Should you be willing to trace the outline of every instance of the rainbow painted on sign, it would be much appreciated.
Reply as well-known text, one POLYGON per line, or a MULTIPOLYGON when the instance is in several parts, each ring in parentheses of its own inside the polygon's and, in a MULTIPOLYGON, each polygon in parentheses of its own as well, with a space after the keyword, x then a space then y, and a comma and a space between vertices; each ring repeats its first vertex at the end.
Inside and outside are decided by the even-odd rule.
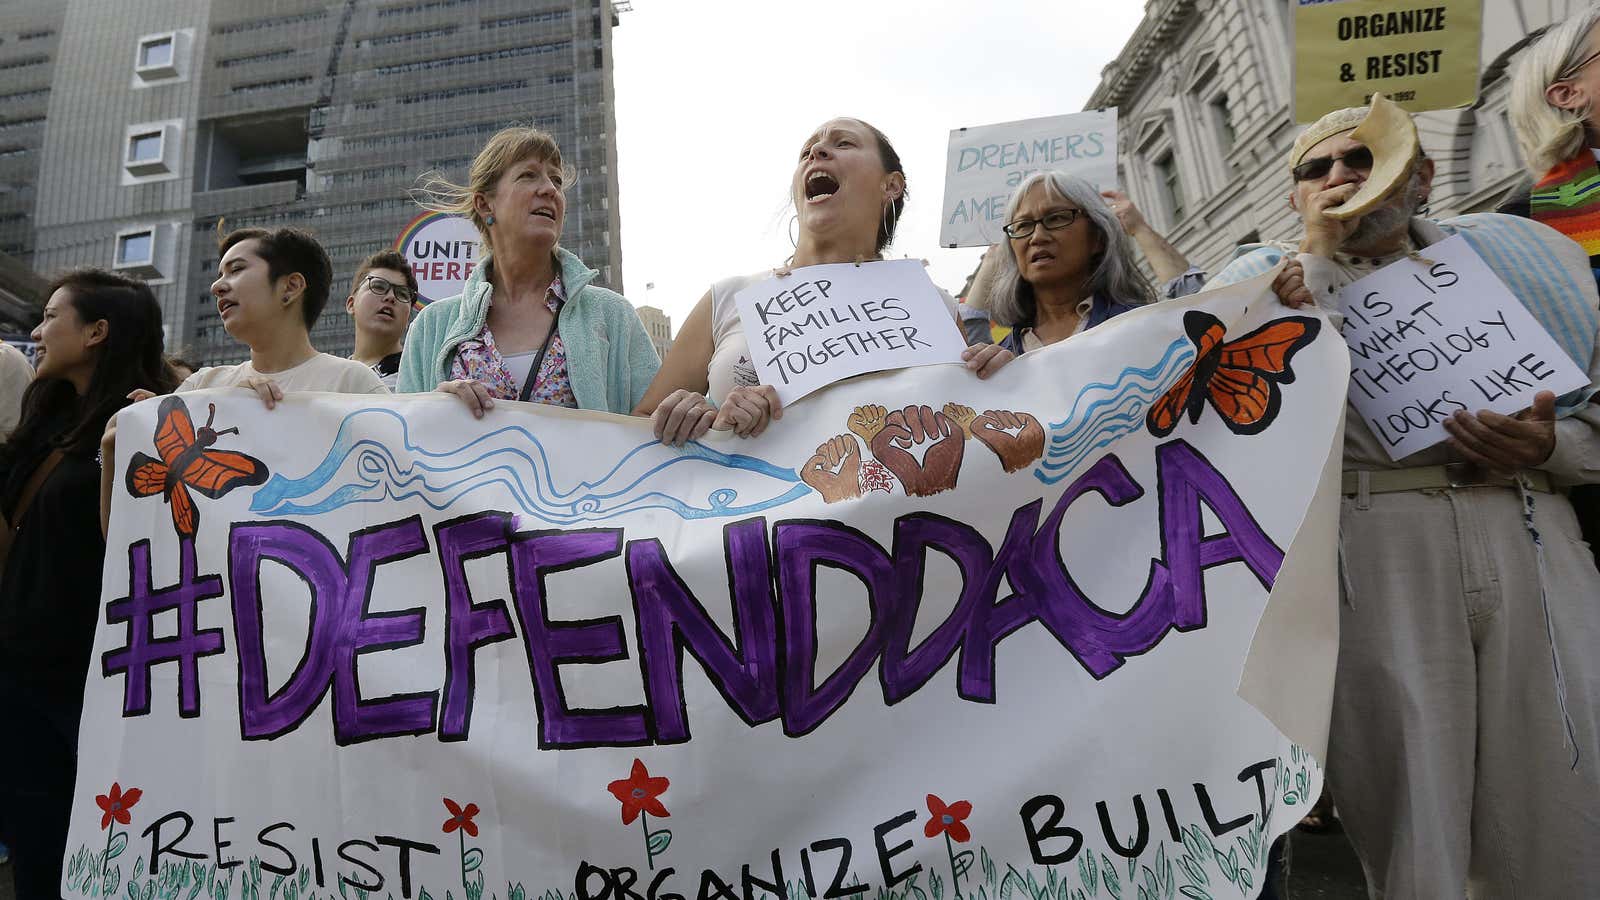
POLYGON ((430 302, 459 293, 472 270, 478 264, 478 240, 475 226, 469 221, 453 214, 440 212, 424 212, 407 224, 396 239, 393 248, 401 253, 411 265, 419 285, 418 295, 413 302, 413 308, 419 310, 430 302))

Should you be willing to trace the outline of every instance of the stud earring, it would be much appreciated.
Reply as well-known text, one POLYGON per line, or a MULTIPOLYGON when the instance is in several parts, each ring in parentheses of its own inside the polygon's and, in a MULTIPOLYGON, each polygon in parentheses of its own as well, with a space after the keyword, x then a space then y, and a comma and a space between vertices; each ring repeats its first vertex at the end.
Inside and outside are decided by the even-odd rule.
POLYGON ((491 226, 495 225, 496 221, 495 217, 491 213, 486 219, 486 225, 491 226))

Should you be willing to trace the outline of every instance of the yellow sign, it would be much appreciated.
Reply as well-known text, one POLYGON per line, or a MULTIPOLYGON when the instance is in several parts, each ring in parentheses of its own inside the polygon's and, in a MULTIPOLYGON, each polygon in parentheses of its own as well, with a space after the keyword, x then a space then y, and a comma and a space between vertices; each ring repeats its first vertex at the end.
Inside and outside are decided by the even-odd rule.
POLYGON ((1381 92, 1411 112, 1467 106, 1476 100, 1478 90, 1483 0, 1291 0, 1295 6, 1295 52, 1294 109, 1296 121, 1306 124, 1335 109, 1367 105, 1373 92, 1381 92))

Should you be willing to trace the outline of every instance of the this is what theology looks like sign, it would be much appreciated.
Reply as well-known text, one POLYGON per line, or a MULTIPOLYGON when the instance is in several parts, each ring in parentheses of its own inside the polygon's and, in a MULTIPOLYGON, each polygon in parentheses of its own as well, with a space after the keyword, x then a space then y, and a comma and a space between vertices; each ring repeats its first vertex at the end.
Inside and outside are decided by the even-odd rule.
POLYGON ((1399 459, 1447 439, 1443 422, 1456 412, 1486 410, 1511 415, 1529 407, 1538 391, 1550 391, 1558 395, 1587 385, 1588 377, 1522 305, 1462 236, 1454 236, 1426 248, 1417 259, 1403 259, 1345 287, 1339 299, 1345 318, 1342 331, 1351 353, 1350 399, 1393 459, 1399 459))
POLYGON ((150 399, 121 413, 102 609, 88 678, 63 896, 75 898, 502 900, 792 900, 1119 895, 1256 897, 1274 837, 1291 827, 1320 791, 1316 764, 1237 692, 1259 648, 1286 657, 1258 674, 1283 701, 1264 710, 1324 735, 1334 658, 1335 567, 1307 568, 1333 546, 1336 484, 1325 478, 1344 404, 1345 349, 1322 319, 1286 311, 1258 280, 1128 314, 1071 343, 1029 354, 982 382, 957 366, 922 367, 841 382, 797 405, 762 435, 662 446, 641 419, 512 403, 477 421, 449 396, 294 395, 269 412, 248 392, 217 390, 150 399), (1226 356, 1226 378, 1252 380, 1259 405, 1231 401, 1214 363, 1226 356))

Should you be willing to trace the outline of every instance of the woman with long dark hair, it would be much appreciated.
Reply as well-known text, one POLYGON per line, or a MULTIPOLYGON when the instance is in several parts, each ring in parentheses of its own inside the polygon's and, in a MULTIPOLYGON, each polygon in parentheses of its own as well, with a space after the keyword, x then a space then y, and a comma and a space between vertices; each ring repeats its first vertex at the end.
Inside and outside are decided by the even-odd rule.
POLYGON ((42 322, 32 333, 37 346, 36 376, 24 395, 19 425, 0 449, 0 709, 5 710, 7 735, 0 743, 0 808, 5 809, 19 898, 58 897, 74 783, 78 726, 99 606, 104 543, 99 522, 100 467, 97 456, 107 423, 135 391, 168 392, 175 386, 164 360, 160 307, 147 285, 102 271, 85 269, 67 273, 53 282, 42 322))

